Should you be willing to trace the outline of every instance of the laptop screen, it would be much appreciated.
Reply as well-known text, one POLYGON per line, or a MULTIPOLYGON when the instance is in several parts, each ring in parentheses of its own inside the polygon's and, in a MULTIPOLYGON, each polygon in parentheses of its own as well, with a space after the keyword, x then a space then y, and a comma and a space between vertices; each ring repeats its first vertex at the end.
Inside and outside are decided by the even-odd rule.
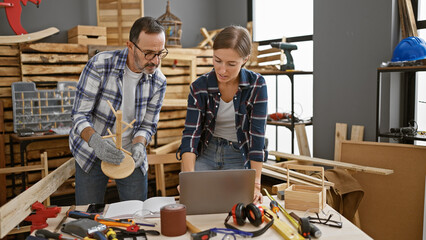
POLYGON ((253 200, 254 193, 255 169, 239 169, 237 170, 218 170, 206 171, 182 172, 179 174, 180 194, 180 203, 186 206, 187 215, 195 214, 228 213, 236 203, 250 204, 253 200))

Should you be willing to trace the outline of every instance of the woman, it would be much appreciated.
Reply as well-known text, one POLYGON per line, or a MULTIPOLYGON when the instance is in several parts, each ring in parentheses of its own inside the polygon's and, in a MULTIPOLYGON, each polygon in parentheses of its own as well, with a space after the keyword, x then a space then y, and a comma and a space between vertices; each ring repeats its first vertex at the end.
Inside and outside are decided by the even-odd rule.
POLYGON ((182 171, 218 170, 250 168, 256 170, 254 197, 253 203, 262 203, 261 184, 261 172, 263 163, 267 158, 264 135, 266 127, 267 107, 267 89, 264 78, 258 74, 243 68, 249 57, 251 50, 251 41, 249 33, 245 28, 238 26, 229 26, 220 32, 214 40, 213 50, 213 61, 214 69, 200 77, 191 84, 188 102, 186 122, 181 145, 179 149, 182 162, 182 171))

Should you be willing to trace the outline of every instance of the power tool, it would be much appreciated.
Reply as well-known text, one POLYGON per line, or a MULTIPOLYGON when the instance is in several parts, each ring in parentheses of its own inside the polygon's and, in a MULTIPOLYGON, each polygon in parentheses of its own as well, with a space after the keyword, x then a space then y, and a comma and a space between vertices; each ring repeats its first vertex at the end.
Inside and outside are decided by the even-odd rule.
POLYGON ((293 70, 295 69, 292 55, 291 56, 291 51, 293 50, 297 50, 297 45, 281 42, 274 42, 270 43, 270 45, 275 48, 282 49, 286 55, 287 63, 280 66, 280 70, 283 71, 289 70, 293 70))

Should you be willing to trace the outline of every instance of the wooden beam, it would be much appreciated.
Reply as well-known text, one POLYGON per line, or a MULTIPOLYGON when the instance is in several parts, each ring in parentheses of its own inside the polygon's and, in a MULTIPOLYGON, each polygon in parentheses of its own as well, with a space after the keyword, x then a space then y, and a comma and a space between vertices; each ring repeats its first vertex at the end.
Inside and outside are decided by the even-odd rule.
POLYGON ((308 156, 310 157, 311 155, 309 147, 309 143, 308 143, 306 131, 305 124, 297 124, 299 125, 295 125, 296 138, 297 140, 299 151, 299 155, 308 156))
MULTIPOLYGON (((321 179, 304 174, 296 171, 291 170, 289 171, 285 168, 280 167, 267 164, 263 164, 263 168, 264 168, 280 173, 287 174, 288 171, 290 175, 290 176, 303 180, 305 180, 318 185, 322 185, 322 183, 321 179)), ((327 186, 334 186, 334 183, 328 181, 324 181, 324 184, 327 186)))
POLYGON ((20 47, 22 52, 36 52, 55 53, 81 53, 85 54, 89 51, 88 50, 87 46, 78 44, 60 43, 34 43, 30 44, 21 44, 20 47))
POLYGON ((0 209, 0 238, 2 238, 8 234, 14 227, 22 221, 32 212, 31 205, 37 201, 42 202, 53 193, 69 178, 75 174, 75 159, 72 158, 44 178, 28 189, 4 205, 0 209))
MULTIPOLYGON (((287 175, 285 174, 279 173, 272 170, 266 169, 267 168, 262 168, 262 175, 264 175, 278 179, 282 180, 287 181, 287 175)), ((302 185, 313 186, 318 187, 318 185, 313 183, 296 178, 292 177, 290 177, 290 181, 293 183, 301 184, 302 185)))
POLYGON ((336 162, 336 161, 318 158, 297 155, 285 153, 274 151, 269 151, 269 154, 278 157, 291 160, 298 160, 321 165, 326 166, 339 167, 347 169, 361 172, 368 173, 383 175, 389 175, 393 173, 394 171, 390 169, 378 168, 358 165, 354 164, 350 164, 341 162, 336 162))
POLYGON ((358 125, 353 125, 351 129, 351 141, 363 141, 364 131, 364 126, 358 125))
POLYGON ((150 153, 155 154, 167 154, 173 152, 177 150, 181 143, 181 140, 176 140, 172 142, 163 146, 153 149, 151 149, 150 153))
POLYGON ((341 141, 346 140, 347 138, 347 124, 343 123, 336 123, 335 134, 335 143, 334 160, 336 161, 340 161, 341 149, 341 141))

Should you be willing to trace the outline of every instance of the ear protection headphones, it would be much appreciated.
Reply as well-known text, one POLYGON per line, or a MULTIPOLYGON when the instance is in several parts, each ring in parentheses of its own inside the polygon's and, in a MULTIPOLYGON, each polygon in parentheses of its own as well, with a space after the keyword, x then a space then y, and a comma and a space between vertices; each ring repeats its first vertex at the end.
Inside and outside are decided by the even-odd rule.
POLYGON ((274 220, 272 216, 271 216, 266 212, 264 212, 263 208, 259 206, 259 207, 252 203, 251 203, 246 206, 242 203, 237 203, 239 204, 234 205, 231 211, 225 220, 225 226, 230 229, 240 230, 235 227, 227 223, 231 216, 232 216, 234 224, 241 226, 245 224, 246 217, 255 227, 259 226, 263 223, 264 219, 264 215, 267 215, 271 220, 265 227, 259 230, 254 232, 249 232, 253 234, 253 237, 259 236, 272 226, 274 220))

